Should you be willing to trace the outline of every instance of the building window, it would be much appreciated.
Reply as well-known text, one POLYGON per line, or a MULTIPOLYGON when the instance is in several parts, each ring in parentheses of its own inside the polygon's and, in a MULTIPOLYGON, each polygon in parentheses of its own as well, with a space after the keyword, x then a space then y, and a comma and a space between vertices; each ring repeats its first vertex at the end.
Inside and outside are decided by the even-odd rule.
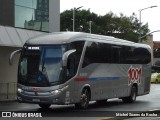
POLYGON ((49 0, 15 0, 15 27, 19 27, 21 28, 37 30, 42 31, 49 31, 49 0))

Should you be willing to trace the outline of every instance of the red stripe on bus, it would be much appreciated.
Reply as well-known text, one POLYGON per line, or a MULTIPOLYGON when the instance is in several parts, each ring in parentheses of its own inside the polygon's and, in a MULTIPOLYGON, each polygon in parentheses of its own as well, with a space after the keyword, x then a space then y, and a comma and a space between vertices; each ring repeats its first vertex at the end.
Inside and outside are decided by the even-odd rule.
POLYGON ((87 78, 75 78, 75 81, 87 81, 89 79, 87 78))

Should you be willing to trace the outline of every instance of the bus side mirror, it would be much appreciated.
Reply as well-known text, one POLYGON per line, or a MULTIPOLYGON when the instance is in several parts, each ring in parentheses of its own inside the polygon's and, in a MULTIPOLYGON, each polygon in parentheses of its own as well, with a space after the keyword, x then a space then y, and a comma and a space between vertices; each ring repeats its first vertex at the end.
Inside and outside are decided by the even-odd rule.
POLYGON ((12 65, 13 63, 13 59, 16 53, 17 55, 19 53, 23 50, 21 49, 17 50, 16 50, 11 53, 9 59, 9 65, 12 65))
POLYGON ((65 67, 67 66, 68 59, 69 55, 77 51, 75 50, 77 49, 72 49, 74 50, 70 50, 64 53, 62 59, 62 66, 65 67))

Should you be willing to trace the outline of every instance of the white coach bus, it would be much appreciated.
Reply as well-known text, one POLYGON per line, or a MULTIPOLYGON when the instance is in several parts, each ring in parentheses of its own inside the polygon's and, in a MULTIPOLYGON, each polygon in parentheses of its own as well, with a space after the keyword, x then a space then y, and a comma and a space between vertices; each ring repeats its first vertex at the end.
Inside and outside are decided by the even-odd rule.
POLYGON ((48 108, 52 104, 58 104, 62 105, 67 104, 74 104, 78 108, 85 109, 89 106, 89 101, 97 101, 97 103, 105 103, 108 99, 117 98, 122 99, 123 102, 134 102, 137 96, 148 94, 150 91, 151 63, 151 49, 148 45, 136 43, 112 37, 92 34, 76 32, 60 32, 58 33, 51 33, 32 38, 26 42, 21 50, 14 51, 10 56, 10 64, 12 64, 13 56, 17 53, 21 53, 19 62, 18 71, 17 98, 19 102, 40 104, 38 105, 43 108, 48 108))

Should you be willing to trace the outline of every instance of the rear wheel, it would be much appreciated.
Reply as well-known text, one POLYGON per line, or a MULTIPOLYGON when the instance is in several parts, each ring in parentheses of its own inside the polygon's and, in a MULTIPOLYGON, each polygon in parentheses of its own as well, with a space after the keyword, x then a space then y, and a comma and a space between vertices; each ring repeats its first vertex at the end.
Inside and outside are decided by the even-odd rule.
POLYGON ((86 109, 88 107, 89 103, 89 95, 90 97, 89 92, 87 89, 83 89, 82 93, 81 94, 80 102, 75 104, 75 107, 79 109, 86 109))
POLYGON ((52 104, 39 104, 40 107, 44 109, 48 109, 51 105, 52 104))
POLYGON ((128 103, 132 103, 136 101, 137 91, 136 87, 134 85, 131 90, 131 93, 129 97, 126 97, 122 98, 123 102, 128 103))

